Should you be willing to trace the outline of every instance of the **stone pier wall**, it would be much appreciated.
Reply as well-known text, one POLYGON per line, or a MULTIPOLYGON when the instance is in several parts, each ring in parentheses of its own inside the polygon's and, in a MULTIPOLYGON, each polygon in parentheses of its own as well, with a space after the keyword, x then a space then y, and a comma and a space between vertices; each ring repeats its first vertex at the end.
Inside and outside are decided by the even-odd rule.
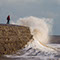
POLYGON ((19 50, 20 49, 22 49, 27 43, 28 42, 31 40, 32 36, 30 33, 30 31, 28 27, 15 25, 10 25, 4 24, 0 24, 0 53, 1 55, 6 54, 12 54, 19 50))

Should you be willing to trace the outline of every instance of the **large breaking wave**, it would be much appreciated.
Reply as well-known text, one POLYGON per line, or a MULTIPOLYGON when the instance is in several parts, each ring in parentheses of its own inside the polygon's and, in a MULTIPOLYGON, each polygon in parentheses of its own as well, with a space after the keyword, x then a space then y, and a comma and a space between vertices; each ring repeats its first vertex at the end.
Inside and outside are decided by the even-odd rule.
POLYGON ((33 39, 30 42, 28 42, 27 47, 28 45, 30 46, 37 49, 40 49, 41 51, 53 51, 56 52, 56 49, 52 47, 46 45, 46 43, 49 43, 49 40, 50 38, 49 38, 49 35, 51 33, 51 27, 53 26, 51 24, 52 19, 48 19, 48 18, 37 18, 37 17, 30 16, 30 17, 21 18, 19 20, 18 19, 16 23, 12 23, 12 24, 17 24, 18 25, 26 26, 30 28, 31 33, 33 35, 33 39), (33 40, 34 39, 34 40, 33 40))

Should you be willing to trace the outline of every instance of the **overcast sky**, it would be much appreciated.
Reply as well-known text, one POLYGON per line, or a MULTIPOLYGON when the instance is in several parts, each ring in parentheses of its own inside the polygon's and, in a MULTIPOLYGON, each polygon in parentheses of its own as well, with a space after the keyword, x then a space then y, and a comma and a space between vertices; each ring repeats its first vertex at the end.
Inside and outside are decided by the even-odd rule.
POLYGON ((9 13, 11 16, 11 20, 12 20, 16 22, 16 20, 20 18, 21 17, 34 16, 41 18, 52 18, 53 20, 53 34, 56 35, 60 35, 60 0, 0 0, 0 23, 6 23, 6 18, 9 13))

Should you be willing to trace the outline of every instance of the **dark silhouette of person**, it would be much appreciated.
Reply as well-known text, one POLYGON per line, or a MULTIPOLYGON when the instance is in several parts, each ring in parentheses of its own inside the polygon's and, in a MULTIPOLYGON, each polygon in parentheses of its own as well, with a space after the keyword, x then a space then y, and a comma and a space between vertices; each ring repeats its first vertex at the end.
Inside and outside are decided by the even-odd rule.
POLYGON ((7 18, 7 24, 11 23, 10 22, 10 15, 8 15, 7 18))

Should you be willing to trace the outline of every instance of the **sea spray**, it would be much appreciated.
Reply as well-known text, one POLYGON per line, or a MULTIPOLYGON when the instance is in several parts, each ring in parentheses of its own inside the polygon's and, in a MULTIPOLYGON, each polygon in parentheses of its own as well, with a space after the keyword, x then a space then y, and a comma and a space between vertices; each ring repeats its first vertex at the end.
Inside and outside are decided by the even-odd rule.
POLYGON ((56 49, 48 46, 44 44, 49 43, 49 32, 51 32, 51 24, 49 23, 51 20, 47 18, 46 20, 45 18, 41 19, 36 17, 30 16, 31 17, 20 18, 17 22, 16 24, 19 25, 26 26, 30 28, 31 34, 33 35, 33 39, 35 39, 27 43, 29 44, 26 45, 29 45, 33 47, 33 48, 37 48, 43 51, 56 51, 56 49))
POLYGON ((42 43, 48 43, 49 41, 49 35, 48 35, 50 30, 51 30, 50 24, 47 23, 48 19, 43 19, 45 18, 42 19, 31 16, 30 17, 22 18, 19 19, 16 24, 19 25, 21 25, 29 27, 32 35, 35 36, 33 35, 37 35, 41 38, 39 38, 42 43), (37 34, 34 32, 35 30, 39 32, 39 34, 37 34))

